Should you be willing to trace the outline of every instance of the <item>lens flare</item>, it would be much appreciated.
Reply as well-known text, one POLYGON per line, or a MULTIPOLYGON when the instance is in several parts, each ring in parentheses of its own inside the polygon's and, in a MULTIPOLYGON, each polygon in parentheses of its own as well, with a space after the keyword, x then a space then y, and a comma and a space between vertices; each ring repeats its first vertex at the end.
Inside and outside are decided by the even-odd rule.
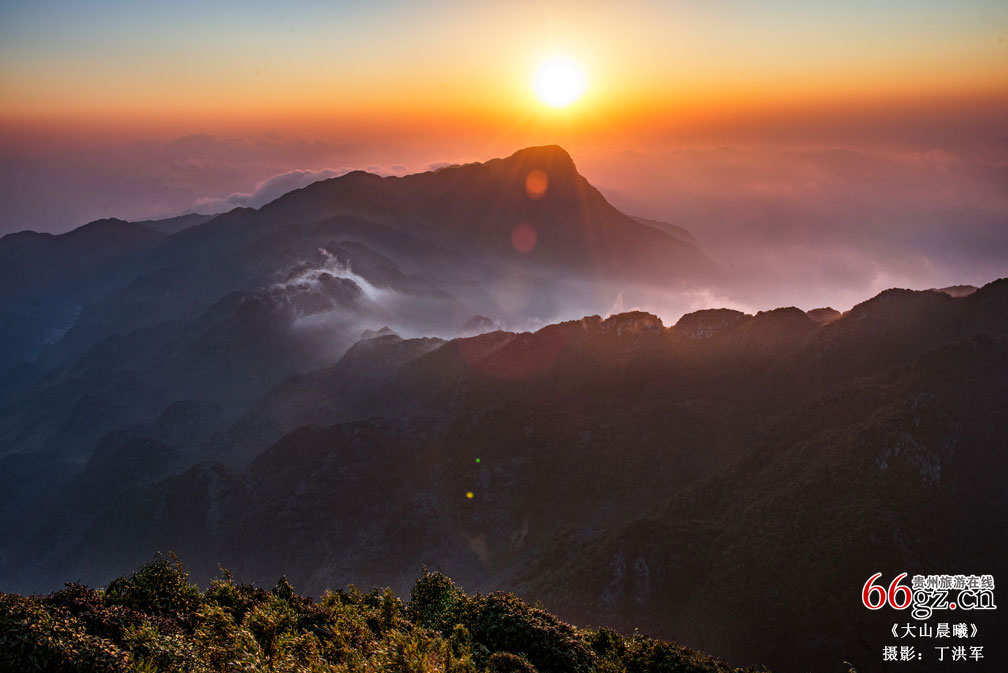
POLYGON ((511 239, 512 245, 515 250, 521 254, 528 254, 535 248, 538 236, 535 228, 526 223, 522 223, 513 228, 511 239))
POLYGON ((549 179, 546 173, 538 169, 534 169, 527 174, 525 182, 525 188, 527 196, 532 199, 539 199, 543 197, 547 191, 549 179))

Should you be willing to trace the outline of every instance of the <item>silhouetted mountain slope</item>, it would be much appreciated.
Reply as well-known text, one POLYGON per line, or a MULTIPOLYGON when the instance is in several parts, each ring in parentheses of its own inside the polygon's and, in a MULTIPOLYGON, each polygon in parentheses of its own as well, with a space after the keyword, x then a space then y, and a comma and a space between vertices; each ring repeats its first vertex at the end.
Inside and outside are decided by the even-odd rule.
POLYGON ((184 216, 191 226, 167 237, 140 224, 104 219, 58 238, 24 233, 3 239, 11 255, 32 268, 61 268, 39 262, 39 256, 69 250, 79 258, 56 277, 74 290, 56 289, 52 301, 34 301, 32 285, 11 281, 16 301, 27 303, 12 314, 4 351, 10 364, 40 356, 0 377, 0 456, 19 453, 18 463, 81 465, 97 438, 119 426, 148 422, 175 400, 202 399, 217 403, 232 420, 283 379, 335 363, 362 331, 387 326, 405 335, 451 336, 472 330, 466 325, 476 314, 504 323, 540 320, 576 306, 603 307, 611 301, 598 289, 626 271, 652 283, 700 277, 711 265, 697 249, 639 224, 617 212, 579 175, 565 151, 552 147, 523 150, 508 158, 397 179, 355 173, 295 191, 259 210, 239 209, 214 217, 184 216), (539 245, 523 254, 512 246, 511 231, 522 223, 539 227, 539 245), (70 416, 83 414, 82 399, 101 411, 73 432, 70 416), (540 171, 547 189, 531 196, 526 187, 528 175, 540 171), (76 264, 97 274, 94 283, 84 282, 72 272, 76 264))
POLYGON ((208 462, 186 467, 174 458, 188 440, 172 439, 162 430, 108 436, 83 472, 60 490, 47 515, 26 521, 30 530, 49 531, 8 548, 5 575, 14 578, 77 576, 97 583, 135 564, 153 549, 173 549, 190 559, 198 577, 208 577, 220 562, 248 576, 267 578, 281 568, 310 592, 349 581, 405 587, 421 562, 445 570, 473 588, 512 587, 572 619, 671 636, 739 661, 760 661, 785 669, 832 670, 845 659, 870 672, 888 628, 859 604, 860 586, 876 570, 942 573, 1001 572, 1008 501, 999 485, 1008 466, 1002 439, 1008 431, 1008 281, 997 281, 959 300, 936 292, 886 291, 823 327, 793 307, 757 314, 701 311, 666 329, 656 317, 641 312, 555 324, 533 333, 496 332, 448 341, 380 336, 356 343, 335 366, 290 379, 269 391, 251 413, 228 425, 212 414, 212 440, 230 465, 208 462), (143 470, 86 508, 73 503, 107 477, 109 460, 143 470), (79 523, 64 521, 66 511, 77 511, 79 523))
POLYGON ((193 213, 164 219, 136 221, 135 223, 143 226, 148 229, 166 234, 173 234, 193 226, 199 225, 216 217, 216 214, 202 214, 193 213))
MULTIPOLYGON (((517 583, 528 595, 549 595, 545 602, 566 614, 600 614, 617 619, 620 626, 673 631, 686 641, 735 657, 742 655, 797 670, 819 660, 822 670, 832 670, 825 655, 855 663, 858 671, 882 670, 878 661, 894 615, 867 612, 857 600, 858 589, 874 572, 949 573, 1004 572, 1006 547, 1003 524, 1008 503, 1000 486, 1008 461, 1002 437, 1008 429, 1008 340, 977 337, 925 354, 893 380, 888 376, 842 387, 806 403, 772 423, 731 468, 683 492, 639 521, 588 536, 559 535, 555 547, 527 567, 517 583), (859 639, 870 640, 870 649, 861 648, 859 639)), ((998 653, 998 620, 975 612, 969 618, 985 629, 989 658, 998 653)))
POLYGON ((936 291, 944 293, 954 297, 962 297, 967 296, 977 291, 978 288, 972 285, 957 285, 938 289, 936 291))
MULTIPOLYGON (((189 319, 226 293, 271 284, 294 267, 316 257, 320 248, 339 247, 357 259, 349 267, 380 289, 396 274, 416 288, 420 278, 466 307, 439 317, 441 328, 457 329, 475 313, 501 318, 544 317, 557 314, 565 304, 598 302, 590 283, 637 282, 647 284, 691 283, 709 281, 716 267, 693 245, 638 222, 616 210, 577 172, 570 157, 558 146, 521 150, 510 157, 399 178, 384 178, 360 172, 318 182, 286 195, 257 211, 240 208, 179 232, 153 251, 146 261, 150 272, 101 302, 88 307, 60 345, 45 354, 46 367, 74 357, 113 329, 122 332, 165 320, 189 319), (546 191, 531 198, 525 182, 533 171, 546 176, 546 191), (535 229, 524 250, 512 240, 517 226, 535 229), (557 300, 567 294, 572 301, 557 300)), ((407 324, 418 315, 404 315, 407 324)))
POLYGON ((569 155, 557 146, 523 149, 510 157, 402 177, 383 178, 359 171, 313 184, 284 196, 261 209, 265 216, 293 221, 352 214, 416 235, 435 236, 440 244, 467 253, 541 263, 561 263, 576 269, 614 273, 638 278, 650 271, 646 281, 687 277, 690 272, 710 272, 713 266, 692 246, 629 218, 615 209, 578 173, 569 155), (511 244, 512 230, 521 223, 533 225, 538 234, 537 244, 527 257, 516 256, 511 244), (531 198, 525 181, 534 170, 546 175, 544 192, 531 198), (653 259, 659 268, 649 267, 653 259))
MULTIPOLYGON (((357 173, 294 192, 259 210, 239 209, 217 216, 185 216, 168 221, 135 223, 103 219, 64 235, 16 234, 0 239, 5 315, 0 383, 0 458, 8 469, 0 505, 9 527, 4 546, 23 536, 39 513, 50 512, 59 488, 80 478, 98 441, 108 433, 151 424, 177 401, 198 400, 216 406, 218 415, 185 442, 166 442, 186 460, 213 458, 241 464, 307 417, 326 423, 357 418, 384 409, 403 414, 410 404, 399 394, 382 403, 384 375, 358 365, 355 389, 318 375, 324 392, 289 397, 265 394, 291 377, 331 367, 364 331, 389 326, 400 334, 453 336, 471 330, 474 314, 504 323, 551 317, 570 305, 605 306, 610 302, 595 286, 644 247, 662 258, 647 281, 662 282, 710 266, 700 251, 630 220, 611 207, 577 172, 568 154, 556 147, 527 149, 508 158, 395 180, 357 173), (537 248, 521 253, 512 245, 511 231, 521 223, 539 228, 537 248), (546 191, 530 195, 525 183, 532 172, 541 171, 546 191), (168 236, 150 229, 177 230, 168 236)), ((393 373, 406 356, 396 356, 385 370, 393 373)))
POLYGON ((649 219, 641 217, 633 217, 640 223, 650 227, 664 231, 668 233, 679 240, 699 248, 699 244, 690 231, 683 227, 666 222, 649 219))
POLYGON ((750 319, 751 317, 739 311, 728 309, 709 309, 694 312, 684 315, 675 325, 676 331, 690 339, 707 339, 729 330, 750 319))
POLYGON ((0 237, 0 345, 0 375, 15 364, 32 361, 45 345, 57 342, 74 323, 83 306, 127 280, 138 271, 136 263, 142 255, 164 239, 163 235, 139 225, 114 219, 94 221, 65 234, 55 235, 25 231, 0 237))
POLYGON ((806 312, 809 317, 819 324, 825 324, 833 321, 841 316, 840 312, 830 307, 824 307, 810 310, 806 312))
POLYGON ((77 284, 93 282, 109 270, 105 267, 150 248, 163 239, 163 235, 137 224, 115 219, 106 219, 92 222, 61 235, 45 234, 28 231, 6 235, 0 238, 0 260, 2 267, 0 274, 0 300, 5 304, 33 299, 57 292, 73 295, 83 290, 77 284))
POLYGON ((577 621, 644 628, 744 662, 764 661, 783 669, 830 670, 865 653, 858 639, 885 636, 856 600, 862 583, 874 571, 999 572, 1004 562, 1005 393, 1008 280, 995 281, 972 293, 888 290, 840 315, 783 308, 751 315, 726 309, 691 312, 671 327, 641 310, 600 318, 614 304, 611 290, 653 285, 670 292, 707 278, 714 267, 695 246, 616 212, 580 175, 561 148, 524 149, 511 157, 396 179, 355 172, 292 192, 258 210, 236 209, 166 236, 134 223, 100 221, 64 238, 19 234, 0 240, 14 267, 50 253, 75 257, 66 276, 42 274, 12 295, 19 306, 72 311, 57 335, 38 340, 28 332, 56 324, 45 316, 20 332, 40 355, 0 376, 0 575, 7 590, 51 589, 68 577, 101 584, 160 550, 178 550, 205 580, 223 563, 250 578, 270 581, 284 571, 309 592, 350 582, 406 588, 424 562, 479 590, 513 588, 577 621), (32 287, 45 287, 51 298, 32 304, 32 287))

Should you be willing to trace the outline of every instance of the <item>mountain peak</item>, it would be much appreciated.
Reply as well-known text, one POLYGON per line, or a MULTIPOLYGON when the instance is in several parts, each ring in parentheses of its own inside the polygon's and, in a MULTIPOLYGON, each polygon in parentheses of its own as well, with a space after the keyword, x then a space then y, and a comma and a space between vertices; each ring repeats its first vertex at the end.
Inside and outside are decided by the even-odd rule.
POLYGON ((704 309, 685 314, 675 324, 674 329, 688 339, 695 340, 707 339, 730 330, 752 318, 752 316, 733 309, 719 308, 721 309, 704 309))
POLYGON ((153 242, 163 238, 164 234, 147 228, 140 224, 123 220, 118 218, 104 218, 89 222, 56 237, 65 241, 82 241, 101 240, 103 245, 109 245, 109 239, 128 239, 145 240, 153 242))
POLYGON ((580 177, 574 162, 568 152, 558 145, 546 145, 521 149, 506 158, 499 160, 501 165, 507 166, 513 171, 527 173, 534 170, 540 170, 549 175, 551 180, 580 177))
POLYGON ((831 307, 825 307, 812 309, 806 312, 807 316, 817 323, 822 325, 827 324, 837 319, 841 316, 841 313, 831 307))
POLYGON ((534 146, 525 148, 518 150, 505 160, 508 161, 527 161, 531 160, 558 163, 566 163, 573 166, 574 162, 569 153, 559 145, 546 145, 542 146, 534 146))
POLYGON ((636 310, 612 315, 602 321, 603 332, 613 332, 618 336, 625 333, 660 332, 665 329, 661 319, 657 316, 643 311, 636 310))
MULTIPOLYGON (((522 148, 509 156, 398 177, 384 177, 356 171, 290 192, 261 208, 258 218, 265 230, 296 223, 307 227, 339 216, 338 226, 348 226, 346 218, 375 223, 406 236, 454 250, 470 257, 540 269, 550 272, 579 273, 595 278, 657 282, 682 282, 712 275, 716 267, 696 247, 660 230, 642 224, 620 212, 579 173, 569 153, 557 144, 522 148)), ((371 238, 371 230, 358 234, 371 238)))

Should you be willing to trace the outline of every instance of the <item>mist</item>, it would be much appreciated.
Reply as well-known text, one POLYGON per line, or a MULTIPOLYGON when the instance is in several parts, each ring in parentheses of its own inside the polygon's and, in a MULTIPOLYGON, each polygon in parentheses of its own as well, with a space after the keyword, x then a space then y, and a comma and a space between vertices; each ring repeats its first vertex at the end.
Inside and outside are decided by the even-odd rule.
POLYGON ((687 228, 726 274, 723 283, 709 290, 743 306, 764 308, 794 303, 805 309, 828 305, 843 309, 888 287, 930 288, 959 284, 981 285, 1008 272, 1008 164, 1004 157, 979 155, 968 151, 842 148, 810 149, 724 148, 688 149, 656 153, 622 152, 593 156, 581 162, 613 204, 630 214, 656 219, 687 228))
MULTIPOLYGON (((741 140, 729 147, 697 142, 695 146, 656 145, 645 149, 607 148, 581 143, 568 147, 579 170, 622 212, 686 228, 722 272, 718 281, 689 289, 636 288, 598 283, 552 298, 536 297, 537 310, 528 311, 529 279, 500 279, 488 290, 499 299, 498 319, 515 327, 530 327, 587 313, 640 309, 659 314, 667 323, 697 308, 730 307, 750 312, 793 304, 805 309, 828 306, 843 310, 888 287, 923 289, 959 284, 980 285, 1008 273, 1008 155, 999 143, 984 147, 943 138, 932 145, 922 137, 890 147, 862 141, 839 145, 809 138, 784 146, 767 146, 741 140)), ((192 212, 221 213, 237 206, 259 207, 293 189, 359 168, 383 175, 400 175, 492 156, 475 156, 461 149, 434 150, 413 144, 399 149, 377 142, 358 143, 292 138, 270 133, 232 137, 196 134, 165 141, 148 140, 107 145, 5 141, 5 159, 0 165, 1 231, 65 231, 97 218, 150 219, 192 212)))

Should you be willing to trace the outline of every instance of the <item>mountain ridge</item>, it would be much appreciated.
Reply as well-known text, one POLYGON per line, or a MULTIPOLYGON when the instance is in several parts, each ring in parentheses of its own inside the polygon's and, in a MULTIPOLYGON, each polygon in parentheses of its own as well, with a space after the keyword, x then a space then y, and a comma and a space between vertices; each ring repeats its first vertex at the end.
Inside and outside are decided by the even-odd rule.
MULTIPOLYGON (((569 618, 670 635, 734 661, 765 661, 785 670, 830 652, 870 672, 872 664, 851 650, 858 634, 885 632, 851 605, 830 608, 851 621, 847 627, 792 603, 776 608, 797 635, 753 627, 769 622, 756 594, 738 587, 769 583, 772 568, 731 551, 741 539, 752 553, 787 563, 769 544, 830 563, 780 531, 790 518, 777 500, 803 506, 802 531, 813 530, 836 509, 853 512, 856 527, 832 526, 849 568, 836 572, 848 582, 864 582, 851 558, 924 568, 921 553, 951 522, 929 530, 914 526, 918 551, 908 557, 881 546, 894 516, 904 527, 936 483, 948 484, 960 501, 943 520, 962 522, 963 508, 1008 506, 989 496, 1003 457, 995 451, 979 471, 942 449, 943 481, 935 483, 929 444, 982 418, 994 429, 1004 420, 998 400, 1008 401, 1008 280, 998 280, 961 299, 933 292, 885 291, 824 326, 794 307, 732 317, 735 322, 697 340, 692 313, 670 327, 646 312, 586 317, 523 333, 494 332, 446 341, 380 336, 360 341, 331 369, 292 379, 270 391, 248 417, 221 424, 215 411, 178 406, 159 431, 142 428, 103 440, 101 454, 39 519, 22 523, 46 534, 29 536, 5 558, 23 556, 66 576, 65 558, 92 583, 117 568, 129 569, 153 547, 174 549, 193 562, 199 578, 222 562, 251 577, 270 574, 280 567, 308 591, 348 581, 391 584, 402 592, 418 558, 476 588, 511 587, 569 618), (888 498, 884 513, 856 509, 868 492, 849 500, 828 475, 880 469, 882 455, 888 467, 878 478, 909 499, 888 498), (189 419, 208 418, 221 429, 208 440, 221 459, 169 467, 189 419), (71 529, 58 518, 98 480, 107 485, 98 512, 77 506, 73 510, 94 520, 71 529), (716 582, 735 588, 738 594, 694 593, 681 582, 716 582), (252 553, 257 530, 272 529, 276 554, 252 553), (126 489, 107 482, 109 461, 133 475, 126 489), (728 621, 700 599, 715 595, 739 616, 728 621), (973 384, 945 385, 958 367, 973 384), (780 475, 808 475, 792 484, 780 475), (747 493, 744 505, 726 493, 747 493), (51 552, 31 557, 37 544, 51 552)), ((960 551, 959 561, 1000 568, 987 544, 960 551)), ((998 435, 970 433, 973 458, 998 435)), ((798 575, 807 591, 827 591, 813 576, 798 575)))
POLYGON ((994 484, 1008 464, 1003 452, 1008 281, 1002 278, 971 292, 886 290, 839 315, 788 307, 748 314, 723 308, 686 313, 672 326, 647 311, 613 312, 612 306, 653 306, 634 293, 649 285, 667 299, 706 279, 704 256, 692 245, 621 214, 586 181, 563 150, 547 146, 520 151, 510 157, 399 178, 352 173, 290 193, 259 209, 236 209, 167 235, 113 219, 94 223, 77 237, 127 229, 145 240, 113 264, 94 263, 92 281, 54 295, 34 324, 4 323, 39 356, 20 361, 0 382, 0 575, 13 589, 35 590, 74 577, 101 584, 162 548, 179 551, 202 581, 222 563, 255 580, 284 572, 310 593, 351 581, 406 590, 424 561, 477 590, 511 588, 575 621, 647 628, 740 662, 765 661, 785 670, 808 664, 822 670, 857 655, 856 633, 885 635, 855 601, 868 562, 927 569, 923 546, 939 546, 956 527, 971 544, 960 560, 1000 571, 1004 551, 969 514, 971 506, 991 513, 996 533, 1008 514, 994 484), (794 573, 795 596, 772 593, 781 567, 794 573), (814 592, 832 597, 828 614, 820 614, 797 597, 814 592), (830 567, 846 584, 830 593, 812 567, 830 567), (934 519, 930 529, 912 518, 920 506, 934 519), (876 509, 869 487, 891 491, 876 509))

